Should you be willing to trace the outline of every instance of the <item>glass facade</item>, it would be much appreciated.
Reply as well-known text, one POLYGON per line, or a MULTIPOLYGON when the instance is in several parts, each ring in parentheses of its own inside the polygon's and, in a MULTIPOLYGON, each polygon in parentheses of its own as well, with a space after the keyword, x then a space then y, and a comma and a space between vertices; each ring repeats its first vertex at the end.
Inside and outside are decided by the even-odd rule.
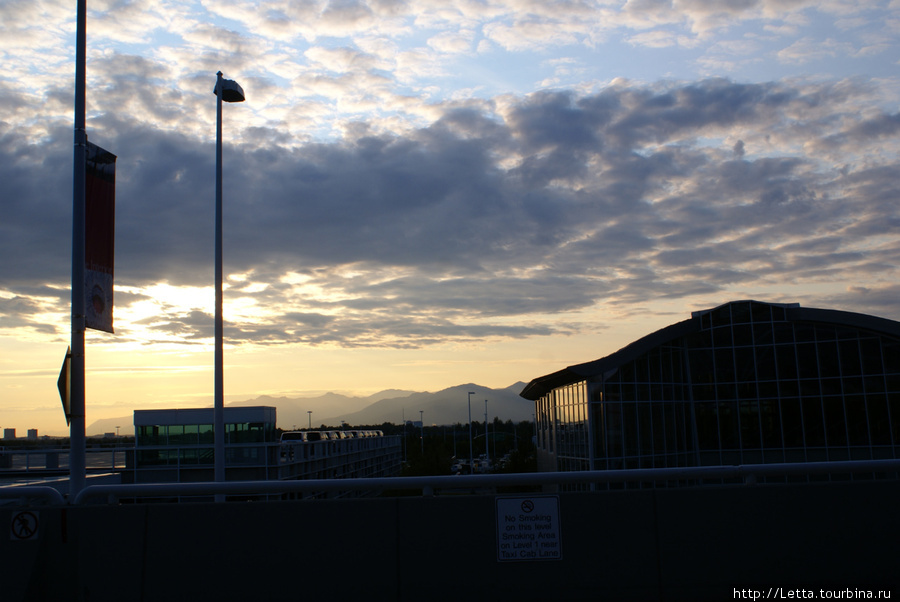
MULTIPOLYGON (((184 410, 139 410, 135 412, 135 480, 147 482, 157 480, 168 481, 197 480, 214 468, 214 452, 215 440, 212 409, 188 409, 184 410)), ((225 464, 233 474, 242 467, 265 475, 277 463, 276 411, 270 407, 225 408, 225 464)))
POLYGON ((650 468, 900 458, 900 324, 867 316, 824 310, 801 310, 798 306, 742 301, 695 313, 692 319, 677 325, 678 336, 642 345, 640 341, 605 359, 585 366, 583 379, 551 388, 536 399, 540 470, 650 468))

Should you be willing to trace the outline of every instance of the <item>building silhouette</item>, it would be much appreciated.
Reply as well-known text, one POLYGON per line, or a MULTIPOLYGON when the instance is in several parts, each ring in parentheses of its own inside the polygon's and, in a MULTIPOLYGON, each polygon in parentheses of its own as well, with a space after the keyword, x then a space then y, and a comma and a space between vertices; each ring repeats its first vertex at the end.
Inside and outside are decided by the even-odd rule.
MULTIPOLYGON (((276 427, 276 408, 267 406, 225 407, 225 452, 226 480, 233 481, 354 478, 399 476, 401 461, 401 443, 399 437, 379 436, 361 436, 372 431, 315 431, 316 438, 287 439, 282 437, 276 427)), ((124 482, 146 483, 201 482, 214 480, 214 410, 210 408, 185 409, 136 410, 134 414, 135 444, 133 465, 121 475, 124 482)))
POLYGON ((603 358, 570 367, 532 380, 520 395, 535 402, 539 471, 598 470, 883 459, 900 457, 900 322, 851 312, 751 301, 736 301, 711 309, 692 313, 691 318, 656 331, 603 358))

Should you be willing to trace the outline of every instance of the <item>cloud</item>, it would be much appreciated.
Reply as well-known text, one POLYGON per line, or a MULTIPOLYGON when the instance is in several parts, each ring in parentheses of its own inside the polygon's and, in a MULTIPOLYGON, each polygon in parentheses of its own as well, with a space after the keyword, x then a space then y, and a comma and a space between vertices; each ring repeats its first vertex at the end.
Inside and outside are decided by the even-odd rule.
POLYGON ((852 55, 856 51, 850 43, 831 39, 821 40, 806 37, 777 52, 778 60, 790 63, 801 64, 836 57, 842 55, 852 55))
MULTIPOLYGON (((897 116, 873 108, 860 112, 872 91, 843 82, 743 84, 719 78, 690 83, 617 84, 594 93, 544 92, 481 103, 433 105, 439 118, 422 127, 390 135, 361 125, 339 140, 281 145, 277 128, 245 131, 255 144, 228 143, 225 154, 225 252, 232 344, 418 347, 440 342, 566 334, 587 327, 581 314, 601 305, 617 306, 654 299, 718 299, 783 284, 854 282, 856 287, 834 301, 900 318, 883 300, 900 264, 895 189, 898 158, 897 116)), ((209 287, 212 279, 214 155, 209 136, 122 120, 110 113, 98 119, 104 146, 117 154, 117 284, 135 293, 116 297, 121 313, 157 302, 157 316, 123 324, 122 336, 145 342, 209 343, 210 308, 155 299, 143 292, 160 281, 176 287, 209 287)), ((0 123, 0 169, 6 215, 0 227, 0 253, 21 259, 0 265, 5 298, 0 315, 11 330, 27 328, 49 312, 65 316, 65 294, 48 300, 36 291, 65 289, 68 276, 71 182, 71 132, 55 127, 40 145, 0 123)), ((130 71, 134 80, 112 80, 123 101, 155 72, 138 61, 130 71)), ((156 109, 178 121, 179 102, 156 109)))

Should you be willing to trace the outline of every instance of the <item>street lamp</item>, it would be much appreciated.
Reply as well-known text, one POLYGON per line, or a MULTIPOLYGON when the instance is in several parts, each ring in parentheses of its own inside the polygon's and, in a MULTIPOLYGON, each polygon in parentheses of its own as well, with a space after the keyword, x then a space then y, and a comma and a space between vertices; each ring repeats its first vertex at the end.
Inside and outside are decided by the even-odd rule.
POLYGON ((486 456, 487 464, 489 467, 490 459, 490 455, 488 433, 488 413, 487 408, 488 404, 488 400, 486 398, 485 403, 485 436, 486 456))
MULTIPOLYGON (((221 71, 218 71, 214 93, 217 97, 216 164, 215 267, 215 341, 214 362, 215 368, 214 407, 215 459, 214 464, 215 482, 225 482, 225 439, 223 367, 223 318, 222 314, 223 302, 222 231, 222 102, 241 102, 245 100, 243 89, 236 81, 223 79, 221 71)), ((217 496, 217 500, 224 501, 224 496, 217 496)))
POLYGON ((472 423, 471 414, 471 396, 475 394, 474 392, 468 392, 468 396, 469 430, 470 456, 470 461, 469 465, 470 469, 470 474, 474 474, 474 466, 473 459, 474 461, 473 450, 472 423))

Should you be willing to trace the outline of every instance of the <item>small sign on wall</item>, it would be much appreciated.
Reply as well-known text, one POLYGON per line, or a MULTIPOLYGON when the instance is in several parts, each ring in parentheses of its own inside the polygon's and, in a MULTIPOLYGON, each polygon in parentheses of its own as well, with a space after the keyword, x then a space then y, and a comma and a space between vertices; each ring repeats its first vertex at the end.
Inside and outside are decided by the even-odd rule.
POLYGON ((38 512, 22 511, 13 513, 10 525, 10 539, 16 541, 20 541, 37 539, 39 530, 38 512))
POLYGON ((562 560, 559 513, 559 496, 530 496, 528 497, 508 497, 496 498, 498 561, 562 560))

